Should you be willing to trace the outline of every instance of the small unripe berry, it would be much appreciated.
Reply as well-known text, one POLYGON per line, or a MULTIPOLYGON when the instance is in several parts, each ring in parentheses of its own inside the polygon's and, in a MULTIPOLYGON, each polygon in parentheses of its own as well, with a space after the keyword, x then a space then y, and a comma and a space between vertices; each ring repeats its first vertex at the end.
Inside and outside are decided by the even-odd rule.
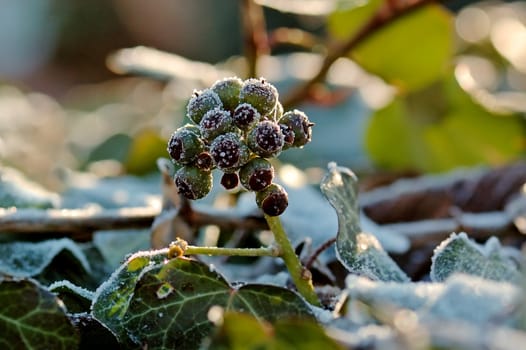
POLYGON ((239 177, 237 173, 224 173, 221 179, 221 184, 225 189, 229 190, 233 189, 238 186, 239 182, 239 177))
POLYGON ((286 191, 280 185, 276 184, 272 184, 265 189, 261 191, 256 193, 256 201, 258 206, 262 209, 264 213, 270 216, 279 216, 284 212, 288 205, 288 195, 286 191))
POLYGON ((203 142, 199 136, 199 129, 193 125, 188 124, 179 128, 172 134, 168 144, 167 150, 173 160, 180 164, 187 164, 193 161, 197 156, 197 155, 203 151, 205 147, 203 142))
POLYGON ((274 177, 274 169, 270 162, 263 158, 256 157, 252 159, 240 169, 239 174, 240 179, 242 184, 247 190, 254 191, 260 191, 264 189, 270 185, 274 177))
POLYGON ((210 110, 222 107, 222 103, 218 95, 213 91, 209 89, 206 89, 201 91, 194 91, 194 95, 189 101, 187 105, 187 117, 195 123, 199 124, 204 115, 210 110))
POLYGON ((193 200, 205 197, 210 191, 212 187, 212 175, 210 171, 202 170, 194 166, 184 166, 177 171, 174 177, 174 180, 180 194, 189 199, 193 200))
POLYGON ((212 158, 209 152, 204 151, 199 154, 194 162, 196 167, 200 169, 210 171, 213 167, 214 166, 212 158))
POLYGON ((213 141, 210 147, 210 153, 214 162, 217 167, 225 172, 234 172, 247 162, 249 157, 249 151, 246 145, 243 143, 238 134, 234 133, 228 133, 219 136, 213 141))
POLYGON ((261 116, 265 117, 271 113, 274 109, 278 100, 278 91, 274 86, 263 79, 249 79, 245 81, 243 86, 240 91, 239 98, 239 103, 249 103, 260 112, 261 116))
POLYGON ((232 112, 236 107, 239 103, 239 94, 241 89, 243 85, 243 81, 236 77, 230 77, 222 80, 218 80, 212 85, 211 90, 217 93, 221 100, 224 108, 232 112))
POLYGON ((210 142, 218 136, 225 133, 234 131, 235 127, 230 112, 224 110, 219 108, 214 108, 206 113, 201 120, 199 127, 202 138, 207 141, 210 142))
POLYGON ((237 127, 242 130, 246 131, 250 129, 256 125, 260 120, 261 116, 259 112, 251 105, 247 103, 243 103, 238 105, 234 112, 233 117, 234 122, 237 127))
POLYGON ((275 157, 279 155, 284 145, 284 138, 280 127, 277 123, 266 120, 259 123, 248 133, 248 145, 251 150, 258 155, 265 158, 271 157, 275 157))
POLYGON ((285 137, 285 141, 287 146, 297 147, 301 147, 310 142, 311 141, 312 129, 311 129, 314 124, 310 122, 306 114, 301 111, 297 110, 293 110, 285 113, 279 121, 280 126, 285 137))

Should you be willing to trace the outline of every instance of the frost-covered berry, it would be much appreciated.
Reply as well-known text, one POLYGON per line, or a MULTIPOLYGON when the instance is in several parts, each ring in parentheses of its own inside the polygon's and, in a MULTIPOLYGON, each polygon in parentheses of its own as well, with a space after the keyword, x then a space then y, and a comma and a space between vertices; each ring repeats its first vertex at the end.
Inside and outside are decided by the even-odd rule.
POLYGON ((210 191, 212 187, 212 176, 210 171, 206 171, 193 166, 184 166, 177 171, 174 177, 174 181, 178 189, 180 194, 189 199, 193 200, 205 197, 210 191))
POLYGON ((221 179, 221 184, 225 189, 229 190, 233 189, 238 186, 239 182, 239 177, 237 173, 224 173, 221 179))
POLYGON ((199 168, 199 169, 206 170, 210 171, 213 167, 214 166, 212 158, 209 152, 205 151, 200 153, 197 157, 194 162, 195 166, 199 168))
POLYGON ((271 157, 275 157, 279 155, 284 145, 284 137, 278 124, 268 120, 260 122, 248 133, 248 145, 251 150, 258 155, 265 158, 271 157))
POLYGON ((250 129, 256 125, 260 120, 261 116, 259 112, 251 105, 247 103, 243 103, 239 105, 234 111, 233 118, 235 125, 242 130, 246 131, 250 129))
POLYGON ((274 177, 274 169, 270 162, 263 158, 256 157, 252 159, 240 169, 239 174, 240 179, 242 184, 247 190, 254 191, 260 191, 264 189, 270 185, 274 177))
POLYGON ((194 95, 189 101, 187 105, 187 117, 195 123, 199 124, 204 115, 210 110, 218 107, 221 108, 222 104, 220 97, 215 92, 210 89, 206 89, 201 91, 194 91, 194 95))
POLYGON ((249 157, 249 151, 246 145, 241 140, 239 135, 235 133, 228 133, 219 136, 213 141, 210 147, 210 153, 214 162, 217 167, 225 172, 234 172, 247 162, 249 157))
POLYGON ((199 136, 199 129, 193 125, 188 124, 179 128, 172 134, 170 139, 168 142, 167 150, 173 160, 180 164, 187 164, 193 161, 197 157, 199 153, 203 152, 205 147, 203 142, 199 136))
POLYGON ((288 195, 286 191, 280 185, 276 184, 272 184, 265 189, 261 191, 256 193, 256 201, 258 206, 262 209, 264 213, 270 216, 279 216, 284 212, 288 205, 288 195))
POLYGON ((239 98, 239 103, 249 103, 258 110, 263 117, 265 117, 273 111, 278 101, 278 91, 274 86, 263 79, 247 79, 240 91, 239 98))
POLYGON ((278 122, 285 137, 286 146, 291 147, 301 147, 310 142, 311 141, 312 129, 311 129, 314 124, 310 122, 308 118, 304 112, 297 110, 286 112, 278 122))
POLYGON ((221 100, 224 108, 230 111, 233 111, 239 103, 239 94, 241 89, 243 85, 243 81, 239 78, 235 77, 231 77, 216 81, 210 89, 217 93, 221 100))
POLYGON ((199 127, 202 138, 207 141, 210 142, 218 136, 226 133, 235 131, 235 126, 233 120, 229 111, 226 111, 220 108, 214 108, 206 113, 201 120, 199 127))

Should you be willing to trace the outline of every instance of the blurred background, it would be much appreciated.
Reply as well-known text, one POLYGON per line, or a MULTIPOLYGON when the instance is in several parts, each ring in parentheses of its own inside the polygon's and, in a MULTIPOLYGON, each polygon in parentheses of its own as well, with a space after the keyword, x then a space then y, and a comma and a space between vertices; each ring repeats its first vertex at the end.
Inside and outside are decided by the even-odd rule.
MULTIPOLYGON (((73 169, 108 176, 125 174, 144 175, 156 170, 155 159, 166 156, 166 141, 174 129, 185 122, 184 109, 192 90, 206 87, 216 79, 234 74, 247 77, 244 59, 241 1, 127 0, 99 1, 33 0, 24 2, 0 0, 0 159, 50 188, 60 189, 62 182, 59 169, 73 169)), ((306 96, 299 105, 316 123, 313 141, 303 151, 290 150, 279 159, 315 173, 331 160, 351 167, 358 172, 392 171, 443 172, 460 166, 497 165, 523 158, 525 149, 526 75, 526 2, 448 2, 449 11, 433 8, 401 21, 333 64, 319 93, 306 96), (428 36, 411 37, 416 31, 428 36)), ((363 23, 383 2, 379 0, 366 2, 305 0, 287 1, 258 0, 263 8, 271 55, 262 56, 258 62, 258 75, 266 77, 278 86, 283 98, 295 87, 313 76, 330 46, 351 36, 357 31, 348 23, 363 23)))

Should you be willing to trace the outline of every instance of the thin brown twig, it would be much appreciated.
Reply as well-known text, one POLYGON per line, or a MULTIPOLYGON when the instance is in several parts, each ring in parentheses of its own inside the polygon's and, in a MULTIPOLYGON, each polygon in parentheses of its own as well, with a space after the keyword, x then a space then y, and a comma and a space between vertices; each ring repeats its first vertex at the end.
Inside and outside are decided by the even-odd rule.
MULTIPOLYGON (((158 209, 150 207, 138 207, 134 208, 110 209, 95 210, 91 209, 51 209, 47 210, 29 209, 0 209, 0 232, 17 233, 29 233, 72 235, 82 232, 91 232, 105 230, 121 230, 135 228, 150 228, 156 216, 161 213, 158 209)), ((192 226, 197 227, 208 225, 215 225, 223 229, 264 229, 268 228, 265 221, 262 217, 240 215, 229 210, 217 210, 212 208, 208 210, 192 208, 189 212, 183 214, 192 216, 187 218, 192 226)))
POLYGON ((312 266, 321 253, 327 249, 333 244, 336 242, 336 237, 333 237, 325 242, 321 245, 313 252, 304 265, 306 269, 311 269, 312 266))
POLYGON ((332 64, 339 58, 344 56, 349 52, 376 32, 384 27, 388 24, 428 4, 436 2, 438 0, 418 0, 408 4, 404 7, 394 8, 396 9, 381 7, 362 28, 347 40, 329 50, 317 73, 309 80, 299 86, 290 93, 283 101, 283 108, 287 110, 298 104, 308 96, 313 87, 324 80, 332 64))
POLYGON ((252 0, 240 0, 240 8, 243 32, 244 54, 247 61, 248 70, 247 73, 248 77, 257 77, 257 64, 260 56, 264 55, 269 53, 269 47, 263 8, 252 0))

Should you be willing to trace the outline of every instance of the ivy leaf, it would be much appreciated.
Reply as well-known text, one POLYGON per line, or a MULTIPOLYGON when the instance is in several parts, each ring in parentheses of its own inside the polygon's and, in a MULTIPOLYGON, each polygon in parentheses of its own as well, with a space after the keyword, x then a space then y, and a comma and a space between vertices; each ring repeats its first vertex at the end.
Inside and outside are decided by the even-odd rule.
POLYGON ((324 195, 337 212, 338 218, 338 231, 336 244, 337 256, 341 263, 352 273, 366 276, 374 280, 391 281, 405 281, 409 279, 384 250, 373 234, 362 232, 359 224, 358 191, 356 176, 349 169, 330 163, 328 172, 322 180, 320 187, 324 195))
POLYGON ((58 207, 60 199, 58 194, 48 191, 39 185, 30 181, 15 169, 4 167, 0 169, 0 208, 7 208, 11 207, 24 208, 35 208, 44 209, 58 207))
POLYGON ((166 251, 143 251, 132 255, 112 274, 108 280, 99 286, 95 293, 91 307, 92 313, 96 319, 102 323, 114 332, 121 342, 125 342, 128 338, 125 329, 122 324, 122 320, 128 308, 129 303, 134 293, 136 283, 143 271, 166 258, 166 251))
POLYGON ((427 88, 396 99, 390 104, 374 113, 367 129, 366 146, 372 159, 380 166, 393 169, 415 169, 427 172, 445 171, 460 166, 487 164, 500 164, 515 159, 524 152, 524 136, 521 117, 517 115, 500 115, 487 111, 463 91, 452 74, 427 88))
POLYGON ((92 307, 92 312, 95 318, 112 330, 122 343, 148 344, 148 349, 177 348, 196 348, 204 337, 208 336, 213 326, 208 317, 209 309, 213 306, 219 306, 225 309, 250 313, 259 319, 271 322, 284 316, 312 317, 312 312, 303 299, 290 290, 270 285, 247 285, 239 287, 233 287, 219 274, 204 263, 184 258, 167 260, 167 249, 148 252, 140 252, 133 255, 96 291, 92 307))
POLYGON ((492 280, 519 283, 522 279, 516 265, 503 253, 501 245, 496 237, 492 237, 482 246, 470 240, 465 233, 455 234, 454 232, 450 237, 442 242, 435 250, 432 259, 431 273, 430 276, 433 281, 443 281, 455 273, 463 273, 478 276, 492 280))
POLYGON ((292 349, 292 348, 308 350, 322 349, 343 349, 340 345, 326 335, 322 327, 311 320, 297 319, 281 319, 272 324, 267 322, 262 322, 253 316, 248 314, 233 312, 226 312, 223 317, 222 324, 212 339, 211 344, 205 348, 210 349, 229 349, 233 350, 254 349, 292 349))
MULTIPOLYGON (((454 274, 442 283, 430 282, 406 283, 371 281, 363 277, 349 276, 346 281, 347 290, 352 300, 362 302, 375 308, 374 312, 390 308, 397 309, 406 309, 415 311, 422 325, 429 326, 431 331, 437 325, 437 321, 462 321, 481 327, 503 316, 503 310, 515 310, 522 300, 518 298, 521 294, 521 290, 518 286, 502 281, 493 281, 476 276, 461 274, 454 274)), ((515 317, 509 317, 507 321, 512 324, 517 321, 515 317)), ((364 315, 353 315, 353 317, 360 317, 364 315)))
POLYGON ((244 312, 255 316, 258 320, 272 322, 283 317, 300 317, 313 318, 311 310, 304 300, 292 291, 279 287, 267 285, 246 285, 239 287, 232 286, 220 275, 204 263, 184 258, 177 258, 149 269, 140 277, 123 320, 123 325, 136 344, 148 345, 148 349, 185 348, 197 348, 204 338, 210 334, 213 325, 208 316, 211 306, 219 306, 228 311, 244 312))
POLYGON ((56 295, 65 305, 67 309, 68 313, 85 313, 89 312, 93 297, 93 293, 81 287, 77 286, 66 280, 58 281, 52 284, 48 288, 48 290, 56 295))
POLYGON ((13 242, 0 244, 0 272, 15 277, 33 277, 43 283, 51 283, 63 279, 67 279, 83 285, 91 281, 90 275, 91 271, 90 265, 81 249, 71 240, 66 238, 61 238, 34 243, 28 242, 13 242))
POLYGON ((79 342, 79 336, 74 327, 70 322, 61 306, 57 297, 34 282, 27 280, 1 280, 0 285, 0 349, 40 349, 44 348, 55 349, 77 349, 79 342))
POLYGON ((428 5, 405 16, 403 20, 395 21, 384 27, 357 47, 351 54, 352 58, 361 66, 368 71, 381 77, 388 82, 401 88, 402 91, 414 91, 422 88, 437 80, 446 73, 451 61, 453 53, 453 19, 450 13, 441 6, 437 5, 428 5))
POLYGON ((367 1, 349 1, 345 4, 341 4, 337 9, 337 10, 331 13, 328 18, 328 32, 337 39, 342 40, 354 36, 359 29, 367 22, 384 3, 382 0, 369 0, 367 1))

